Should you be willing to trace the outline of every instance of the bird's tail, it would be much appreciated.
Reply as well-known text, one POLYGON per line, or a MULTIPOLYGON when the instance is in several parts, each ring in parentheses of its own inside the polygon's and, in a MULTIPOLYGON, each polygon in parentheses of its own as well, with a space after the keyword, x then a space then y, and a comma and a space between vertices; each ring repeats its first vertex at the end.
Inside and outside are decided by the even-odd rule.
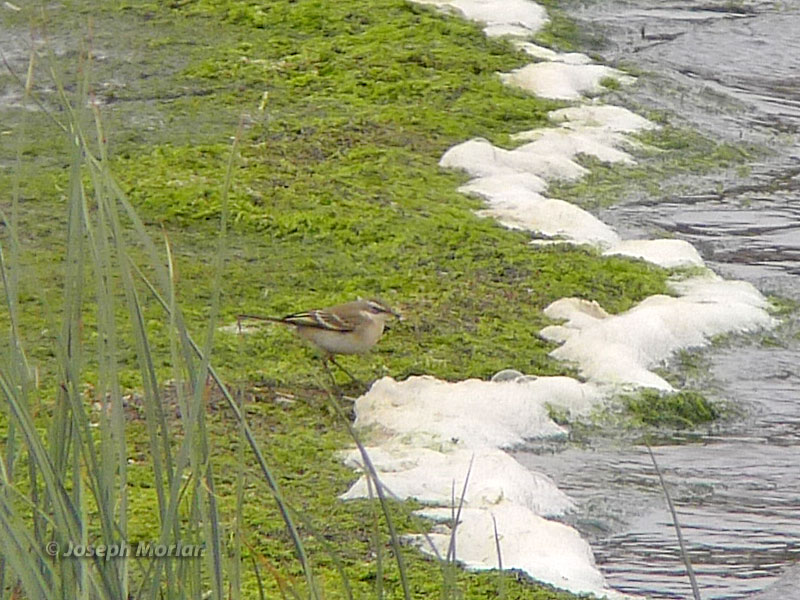
POLYGON ((273 322, 286 323, 284 319, 275 317, 255 315, 245 314, 241 314, 236 316, 238 321, 248 319, 255 320, 268 321, 273 322))
POLYGON ((284 319, 275 317, 264 316, 245 314, 238 314, 237 317, 237 323, 240 333, 242 329, 242 321, 247 319, 254 320, 273 322, 287 324, 287 323, 284 319))

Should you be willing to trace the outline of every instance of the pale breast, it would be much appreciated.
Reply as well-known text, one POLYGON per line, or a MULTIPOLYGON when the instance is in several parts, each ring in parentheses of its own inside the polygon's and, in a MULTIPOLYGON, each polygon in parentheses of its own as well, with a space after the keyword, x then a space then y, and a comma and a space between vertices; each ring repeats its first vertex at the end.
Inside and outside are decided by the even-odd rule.
POLYGON ((358 354, 366 352, 377 342, 383 331, 383 323, 376 323, 372 326, 346 333, 314 328, 298 328, 297 333, 302 337, 310 341, 329 353, 334 354, 358 354))

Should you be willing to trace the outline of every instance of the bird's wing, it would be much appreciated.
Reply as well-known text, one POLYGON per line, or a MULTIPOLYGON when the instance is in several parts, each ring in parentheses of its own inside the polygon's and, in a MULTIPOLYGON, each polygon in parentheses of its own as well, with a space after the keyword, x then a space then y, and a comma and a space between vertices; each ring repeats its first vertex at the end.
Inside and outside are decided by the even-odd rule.
POLYGON ((303 327, 312 327, 326 330, 344 332, 349 332, 355 330, 355 324, 346 318, 340 317, 328 311, 322 310, 310 310, 289 315, 281 319, 281 321, 290 324, 303 327))

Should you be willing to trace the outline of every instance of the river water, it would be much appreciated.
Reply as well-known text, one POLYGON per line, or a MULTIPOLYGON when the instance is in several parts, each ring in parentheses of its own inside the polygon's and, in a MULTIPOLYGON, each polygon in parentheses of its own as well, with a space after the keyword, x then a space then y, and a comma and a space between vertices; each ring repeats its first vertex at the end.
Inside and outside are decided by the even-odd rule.
MULTIPOLYGON (((717 139, 750 142, 768 147, 773 154, 741 169, 701 177, 663 182, 661 197, 628 198, 599 216, 627 237, 675 236, 693 243, 714 270, 726 277, 749 280, 764 293, 800 300, 800 27, 800 2, 717 2, 636 0, 572 3, 566 8, 582 27, 604 41, 596 50, 607 63, 634 66, 643 71, 635 88, 619 95, 620 101, 639 109, 665 109, 685 124, 717 139)), ((800 327, 796 313, 774 332, 753 338, 738 339, 703 354, 702 380, 714 396, 734 403, 742 414, 700 432, 661 440, 654 450, 674 500, 704 600, 748 597, 770 585, 777 586, 763 598, 800 598, 797 572, 790 567, 800 556, 800 327)), ((550 474, 580 505, 571 521, 591 542, 599 565, 613 588, 658 598, 691 598, 691 591, 660 485, 644 446, 602 437, 562 448, 516 453, 520 462, 550 474)))

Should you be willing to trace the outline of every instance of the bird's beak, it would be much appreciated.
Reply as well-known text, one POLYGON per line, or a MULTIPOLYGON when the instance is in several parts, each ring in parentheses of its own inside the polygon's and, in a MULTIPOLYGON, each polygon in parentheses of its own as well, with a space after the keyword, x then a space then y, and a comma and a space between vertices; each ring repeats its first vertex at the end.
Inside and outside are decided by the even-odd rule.
POLYGON ((394 310, 390 310, 391 314, 399 320, 397 321, 403 321, 403 319, 402 315, 398 312, 394 310))

